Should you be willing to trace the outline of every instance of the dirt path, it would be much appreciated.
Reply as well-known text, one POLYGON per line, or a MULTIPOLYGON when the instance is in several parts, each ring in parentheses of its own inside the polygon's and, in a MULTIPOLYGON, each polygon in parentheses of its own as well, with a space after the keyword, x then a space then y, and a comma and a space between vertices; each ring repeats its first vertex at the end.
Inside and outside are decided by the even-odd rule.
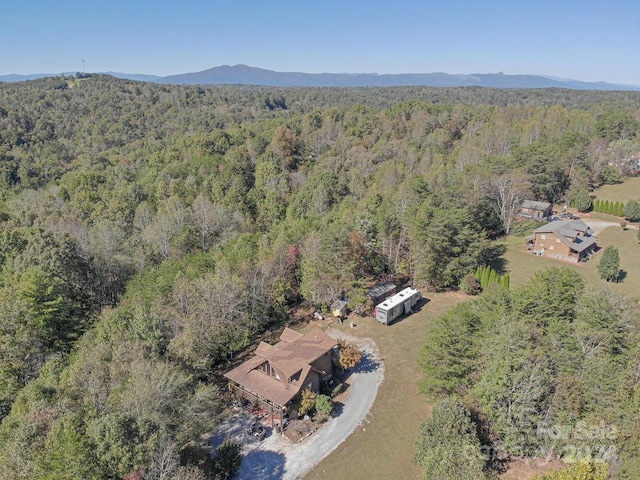
POLYGON ((343 338, 359 346, 363 353, 363 358, 359 365, 354 368, 348 380, 349 388, 336 416, 305 440, 298 444, 293 444, 280 435, 270 432, 268 437, 262 442, 247 439, 243 433, 251 420, 241 421, 239 426, 227 428, 227 432, 232 436, 238 432, 245 444, 244 458, 239 472, 235 479, 240 480, 291 480, 300 479, 326 456, 339 446, 366 418, 377 394, 378 388, 383 378, 384 367, 380 361, 377 347, 372 340, 348 336, 338 330, 331 329, 326 332, 334 338, 343 338))

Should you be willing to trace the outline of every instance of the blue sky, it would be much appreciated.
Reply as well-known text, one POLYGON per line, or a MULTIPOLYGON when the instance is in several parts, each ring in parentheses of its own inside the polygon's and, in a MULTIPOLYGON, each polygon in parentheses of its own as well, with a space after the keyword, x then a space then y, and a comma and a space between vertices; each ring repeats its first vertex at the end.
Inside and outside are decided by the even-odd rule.
POLYGON ((507 74, 531 73, 583 80, 640 85, 640 0, 441 0, 437 1, 291 0, 187 0, 179 1, 153 0, 0 0, 3 21, 0 30, 0 74, 56 73, 82 71, 82 59, 88 72, 109 71, 163 75, 200 71, 214 66, 244 64, 280 71, 325 72, 430 73, 485 73, 502 71, 507 74))

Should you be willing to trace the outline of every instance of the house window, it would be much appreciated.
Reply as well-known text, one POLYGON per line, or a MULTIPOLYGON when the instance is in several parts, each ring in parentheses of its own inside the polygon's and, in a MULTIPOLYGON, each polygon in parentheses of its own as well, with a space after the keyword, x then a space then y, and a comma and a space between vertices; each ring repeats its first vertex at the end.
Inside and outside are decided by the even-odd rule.
POLYGON ((561 242, 559 238, 556 238, 556 243, 560 243, 561 242))
POLYGON ((274 369, 269 362, 266 362, 260 366, 259 369, 263 372, 272 377, 279 379, 279 377, 274 369))
POLYGON ((549 248, 550 250, 554 250, 554 246, 552 245, 550 245, 549 248))
POLYGON ((542 240, 546 240, 546 235, 544 234, 542 234, 541 237, 542 240))

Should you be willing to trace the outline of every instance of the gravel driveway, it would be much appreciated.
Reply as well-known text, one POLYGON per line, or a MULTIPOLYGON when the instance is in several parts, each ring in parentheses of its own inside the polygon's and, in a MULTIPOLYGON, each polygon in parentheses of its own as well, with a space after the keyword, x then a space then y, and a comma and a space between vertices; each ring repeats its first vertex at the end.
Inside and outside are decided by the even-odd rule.
POLYGON ((363 351, 363 358, 359 365, 352 369, 348 381, 349 385, 342 404, 338 410, 336 416, 320 427, 318 431, 300 443, 294 444, 284 437, 269 430, 267 438, 261 442, 248 438, 244 434, 246 427, 252 420, 239 418, 228 420, 218 436, 222 438, 227 434, 244 442, 244 457, 240 470, 235 479, 240 480, 265 480, 269 479, 290 480, 299 479, 342 443, 366 418, 374 401, 383 376, 384 367, 379 361, 378 348, 372 340, 353 337, 335 329, 330 329, 325 332, 334 338, 343 338, 358 346, 363 351))
POLYGON ((609 227, 620 227, 620 222, 615 222, 585 217, 581 219, 594 231, 595 236, 597 236, 605 229, 609 227))

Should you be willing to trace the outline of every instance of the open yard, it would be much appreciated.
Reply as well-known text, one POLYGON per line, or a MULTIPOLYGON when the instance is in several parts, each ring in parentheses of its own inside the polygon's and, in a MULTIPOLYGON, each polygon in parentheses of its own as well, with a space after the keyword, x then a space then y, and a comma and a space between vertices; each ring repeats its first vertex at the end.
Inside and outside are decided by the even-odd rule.
MULTIPOLYGON (((604 280, 600 279, 597 268, 602 250, 589 262, 577 264, 567 263, 546 257, 535 256, 525 250, 524 237, 509 236, 505 241, 507 248, 501 263, 497 266, 510 274, 510 283, 512 288, 516 288, 526 283, 537 271, 550 266, 568 266, 574 269, 584 277, 588 285, 599 286, 607 284, 604 280)), ((634 229, 624 230, 618 226, 605 228, 598 236, 598 244, 603 248, 609 245, 613 245, 617 247, 620 253, 621 281, 617 283, 609 283, 609 287, 614 291, 635 298, 640 297, 640 291, 638 287, 640 283, 640 246, 637 236, 638 231, 634 229)), ((585 216, 584 221, 589 225, 589 218, 585 216)))
POLYGON ((640 177, 631 177, 629 178, 625 178, 624 183, 612 185, 605 185, 595 190, 592 193, 593 198, 597 199, 613 201, 620 201, 625 203, 632 199, 640 200, 640 177))
POLYGON ((372 318, 353 317, 356 327, 351 329, 348 321, 341 328, 354 335, 371 338, 377 343, 385 369, 384 379, 369 417, 351 436, 304 478, 308 480, 335 478, 347 480, 381 478, 414 479, 420 478, 420 471, 411 462, 415 442, 420 424, 429 414, 428 398, 418 392, 417 384, 422 375, 417 360, 419 352, 426 340, 431 319, 439 315, 467 297, 459 294, 425 294, 430 301, 422 306, 421 310, 395 324, 388 326, 380 324, 372 318))

